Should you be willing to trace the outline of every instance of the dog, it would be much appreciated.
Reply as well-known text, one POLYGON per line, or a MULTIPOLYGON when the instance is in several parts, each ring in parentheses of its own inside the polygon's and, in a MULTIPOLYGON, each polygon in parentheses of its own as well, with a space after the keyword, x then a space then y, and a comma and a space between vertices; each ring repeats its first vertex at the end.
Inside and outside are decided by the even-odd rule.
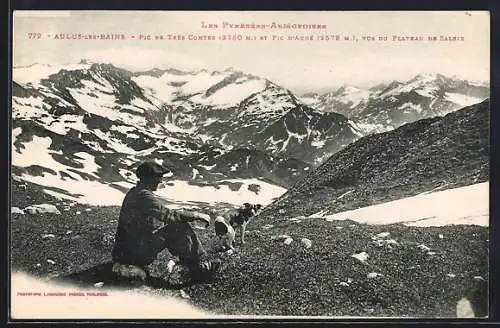
POLYGON ((230 250, 234 251, 234 246, 233 246, 235 238, 235 231, 233 227, 229 224, 226 221, 223 216, 217 216, 214 222, 215 232, 218 239, 218 244, 222 249, 224 251, 230 250))
POLYGON ((244 203, 242 207, 238 208, 236 214, 230 215, 229 223, 236 232, 238 228, 240 232, 239 235, 240 243, 243 244, 245 243, 245 234, 246 228, 252 217, 259 213, 262 207, 262 204, 256 204, 244 203))

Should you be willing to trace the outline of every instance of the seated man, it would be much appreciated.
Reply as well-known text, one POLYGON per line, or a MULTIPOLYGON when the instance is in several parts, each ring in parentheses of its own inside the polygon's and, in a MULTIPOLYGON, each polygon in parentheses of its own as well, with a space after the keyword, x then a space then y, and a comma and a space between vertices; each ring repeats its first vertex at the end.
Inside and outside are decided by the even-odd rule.
POLYGON ((198 281, 211 279, 220 266, 220 261, 210 261, 197 236, 188 222, 199 219, 206 219, 207 216, 197 212, 177 211, 171 210, 165 207, 153 192, 157 190, 163 176, 168 171, 160 165, 149 161, 140 164, 136 172, 140 182, 126 194, 121 208, 112 257, 114 262, 113 271, 119 272, 121 266, 128 266, 140 271, 143 279, 146 275, 145 267, 153 262, 156 258, 157 254, 166 248, 173 256, 177 256, 181 263, 188 267, 192 280, 198 281))

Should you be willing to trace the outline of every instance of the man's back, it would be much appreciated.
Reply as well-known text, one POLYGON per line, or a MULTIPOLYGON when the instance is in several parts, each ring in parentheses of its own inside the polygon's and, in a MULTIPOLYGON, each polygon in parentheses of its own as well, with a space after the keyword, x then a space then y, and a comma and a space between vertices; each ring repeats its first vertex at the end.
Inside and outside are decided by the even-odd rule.
POLYGON ((125 197, 121 207, 117 231, 115 238, 115 246, 112 253, 113 260, 123 263, 134 264, 140 264, 136 262, 151 262, 154 258, 155 239, 153 237, 153 231, 161 225, 161 220, 164 214, 164 209, 161 203, 156 197, 153 192, 147 189, 136 186, 129 191, 125 197))

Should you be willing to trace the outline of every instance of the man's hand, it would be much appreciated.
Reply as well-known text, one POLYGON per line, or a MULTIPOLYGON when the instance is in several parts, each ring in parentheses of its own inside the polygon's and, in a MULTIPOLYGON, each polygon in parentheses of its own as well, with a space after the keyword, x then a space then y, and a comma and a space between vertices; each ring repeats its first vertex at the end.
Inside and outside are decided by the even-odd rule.
POLYGON ((181 218, 182 219, 187 222, 191 222, 197 220, 203 221, 204 223, 205 221, 208 226, 210 223, 210 216, 206 214, 194 211, 188 211, 180 210, 182 211, 178 211, 181 218))

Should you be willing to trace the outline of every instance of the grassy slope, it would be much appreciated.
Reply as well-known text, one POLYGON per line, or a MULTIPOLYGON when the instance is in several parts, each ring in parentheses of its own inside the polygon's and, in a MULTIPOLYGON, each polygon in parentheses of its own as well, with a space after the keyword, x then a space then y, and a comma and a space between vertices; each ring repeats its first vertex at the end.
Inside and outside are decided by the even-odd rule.
MULTIPOLYGON (((456 301, 474 287, 474 276, 488 277, 488 229, 483 227, 463 226, 432 228, 412 228, 399 225, 381 226, 370 226, 348 221, 334 222, 307 219, 298 223, 288 221, 283 217, 274 219, 258 217, 250 225, 246 244, 225 260, 224 271, 216 281, 208 285, 194 285, 184 289, 191 297, 190 302, 204 309, 227 314, 280 315, 351 315, 374 316, 454 316, 456 301), (392 251, 373 245, 371 237, 386 230, 399 243, 392 251), (271 238, 284 233, 291 235, 294 240, 290 246, 271 238), (363 251, 369 253, 368 266, 350 256, 363 251), (431 256, 421 252, 416 246, 423 243, 437 253, 431 256), (304 249, 300 243, 302 237, 312 239, 312 248, 304 249), (377 272, 384 275, 374 279, 366 278, 369 272, 377 272), (353 280, 348 286, 340 285, 349 278, 353 280), (269 229, 262 229, 265 223, 275 225, 269 229), (456 274, 453 279, 446 274, 456 274)), ((68 211, 62 211, 62 215, 13 215, 11 227, 12 237, 11 242, 12 264, 14 270, 20 269, 38 276, 62 275, 87 269, 109 260, 112 244, 110 238, 114 233, 119 211, 118 207, 92 207, 90 212, 85 211, 89 206, 75 205, 68 211), (53 238, 42 238, 42 234, 55 234, 53 238), (47 263, 48 259, 54 260, 55 264, 47 263)), ((35 203, 46 202, 64 207, 63 203, 43 194, 39 189, 29 185, 29 193, 18 188, 15 181, 13 187, 13 206, 24 207, 35 203)), ((168 252, 163 252, 153 265, 152 272, 164 276, 168 252)), ((199 233, 205 245, 211 246, 215 232, 211 229, 199 233)), ((102 280, 95 271, 96 277, 87 277, 86 282, 92 284, 102 280)), ((171 294, 172 291, 155 289, 150 292, 157 294, 171 294)))

